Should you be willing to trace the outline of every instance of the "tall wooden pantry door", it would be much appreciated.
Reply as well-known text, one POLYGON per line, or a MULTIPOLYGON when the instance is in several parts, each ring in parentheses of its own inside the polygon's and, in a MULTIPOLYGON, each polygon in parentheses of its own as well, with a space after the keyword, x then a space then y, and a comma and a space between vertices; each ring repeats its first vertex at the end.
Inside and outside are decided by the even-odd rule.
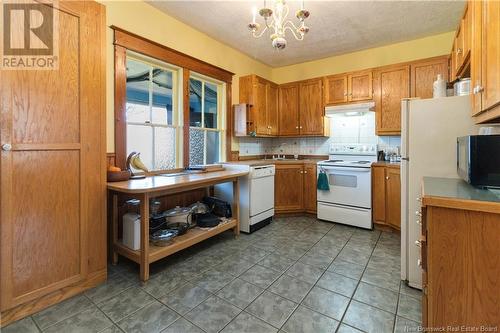
POLYGON ((1 185, 0 200, 1 216, 0 232, 1 240, 1 291, 0 303, 2 312, 55 291, 67 292, 66 287, 82 281, 95 272, 106 271, 105 173, 105 7, 92 1, 60 1, 56 8, 46 3, 36 3, 39 7, 33 9, 42 13, 50 12, 59 19, 52 36, 58 39, 57 67, 36 69, 0 69, 0 107, 1 185))

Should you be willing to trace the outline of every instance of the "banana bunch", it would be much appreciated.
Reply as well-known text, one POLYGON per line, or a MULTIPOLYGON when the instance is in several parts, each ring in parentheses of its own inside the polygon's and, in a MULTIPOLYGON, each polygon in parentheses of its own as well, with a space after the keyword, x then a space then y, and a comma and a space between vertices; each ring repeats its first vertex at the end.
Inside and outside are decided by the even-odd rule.
POLYGON ((140 158, 140 153, 135 152, 131 152, 133 153, 130 153, 127 159, 127 166, 130 166, 137 170, 141 170, 148 174, 149 171, 147 167, 146 167, 140 158))

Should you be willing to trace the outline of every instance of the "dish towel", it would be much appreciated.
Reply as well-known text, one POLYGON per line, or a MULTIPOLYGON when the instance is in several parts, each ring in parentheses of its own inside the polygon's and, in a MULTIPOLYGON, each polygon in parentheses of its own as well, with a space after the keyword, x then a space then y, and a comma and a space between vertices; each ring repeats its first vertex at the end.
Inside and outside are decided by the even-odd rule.
POLYGON ((317 189, 319 190, 330 191, 328 179, 326 172, 324 170, 320 170, 320 172, 318 176, 317 185, 317 189))

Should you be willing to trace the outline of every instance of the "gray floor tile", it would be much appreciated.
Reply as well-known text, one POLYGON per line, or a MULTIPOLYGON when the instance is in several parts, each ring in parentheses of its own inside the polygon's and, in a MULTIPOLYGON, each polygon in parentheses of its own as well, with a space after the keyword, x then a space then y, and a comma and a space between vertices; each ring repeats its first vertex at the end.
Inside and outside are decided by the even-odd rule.
POLYGON ((352 297, 358 283, 358 280, 353 279, 346 277, 342 275, 331 272, 325 272, 318 282, 317 281, 317 286, 321 287, 348 297, 352 297))
POLYGON ((274 269, 282 272, 288 269, 291 265, 295 263, 295 261, 289 258, 273 253, 263 258, 258 264, 262 266, 274 269))
POLYGON ((296 308, 297 304, 282 297, 266 291, 256 299, 246 310, 246 311, 272 325, 277 328, 281 327, 296 308))
POLYGON ((132 287, 112 298, 98 305, 99 307, 112 321, 117 322, 125 317, 150 303, 154 301, 153 297, 139 288, 135 287, 132 287))
POLYGON ((255 263, 256 263, 272 252, 252 246, 250 246, 242 252, 239 256, 241 258, 250 262, 255 263))
POLYGON ((421 299, 422 297, 422 291, 418 289, 410 287, 403 281, 401 281, 401 284, 400 293, 406 295, 416 298, 421 299))
POLYGON ((363 333, 363 331, 361 331, 355 328, 342 323, 339 327, 337 331, 337 333, 363 333))
POLYGON ((385 289, 381 288, 362 282, 361 282, 357 289, 355 294, 353 298, 359 301, 373 306, 392 313, 396 313, 398 298, 398 293, 385 289))
POLYGON ((322 288, 314 287, 306 297, 302 303, 305 306, 315 311, 323 314, 338 320, 342 320, 341 319, 349 303, 349 298, 322 288))
POLYGON ((120 328, 126 332, 135 332, 148 333, 159 332, 167 327, 177 319, 180 316, 164 305, 156 301, 144 307, 138 311, 123 319, 117 323, 120 328))
POLYGON ((233 257, 223 262, 217 266, 216 265, 217 269, 222 270, 220 271, 225 271, 233 275, 238 276, 247 270, 255 264, 242 258, 237 257, 233 257))
POLYGON ((101 284, 95 288, 89 290, 85 293, 95 304, 100 303, 120 293, 126 289, 134 285, 138 285, 138 282, 130 279, 120 274, 116 274, 109 277, 105 283, 101 284))
POLYGON ((30 316, 25 318, 17 321, 1 329, 1 332, 6 333, 38 333, 39 331, 36 325, 30 316))
POLYGON ((289 244, 277 249, 278 250, 274 253, 277 253, 284 256, 294 260, 298 260, 299 259, 307 252, 308 248, 301 247, 297 246, 290 246, 290 244, 289 244))
POLYGON ((312 284, 299 280, 296 278, 286 275, 282 275, 279 279, 274 282, 268 289, 270 291, 284 297, 299 304, 313 286, 312 284))
POLYGON ((367 267, 380 270, 386 271, 390 271, 399 273, 401 271, 400 258, 396 258, 382 257, 374 255, 372 255, 368 263, 367 267))
POLYGON ((246 312, 242 312, 228 325, 220 332, 225 333, 273 333, 277 332, 277 329, 263 321, 257 318, 246 312))
POLYGON ((394 330, 394 333, 400 333, 417 332, 421 332, 422 326, 418 323, 414 321, 401 317, 397 316, 396 318, 396 322, 394 330))
POLYGON ((416 298, 411 297, 403 294, 400 294, 399 302, 397 311, 397 315, 417 322, 421 322, 422 309, 421 308, 421 300, 416 298))
POLYGON ((240 278, 248 282, 258 286, 262 288, 266 288, 270 286, 281 274, 281 272, 259 265, 255 265, 240 276, 240 278))
POLYGON ((389 272, 382 271, 376 270, 369 268, 367 268, 364 273, 361 279, 364 282, 366 282, 376 286, 391 290, 399 293, 400 277, 400 273, 396 274, 389 272))
POLYGON ((72 316, 82 311, 93 307, 93 304, 88 298, 83 295, 78 295, 61 302, 33 315, 33 319, 40 328, 43 329, 54 324, 72 316))
POLYGON ((325 270, 317 267, 304 264, 297 262, 287 270, 285 274, 295 277, 303 281, 314 284, 320 277, 325 270))
POLYGON ((188 312, 195 307, 201 303, 206 299, 212 295, 210 292, 202 288, 189 283, 180 288, 173 291, 160 299, 160 301, 167 305, 182 315, 188 312))
POLYGON ((339 254, 337 257, 338 259, 349 262, 364 266, 365 265, 366 265, 370 257, 371 253, 366 251, 360 251, 353 248, 349 248, 345 247, 344 248, 339 254))
POLYGON ((123 332, 118 326, 114 325, 110 327, 109 327, 104 330, 98 333, 123 333, 123 332))
POLYGON ((282 330, 288 333, 325 332, 325 333, 329 332, 333 333, 336 329, 339 323, 339 322, 333 319, 311 310, 302 306, 299 306, 285 324, 282 328, 282 330))
POLYGON ((221 289, 235 278, 234 276, 226 272, 221 271, 217 268, 214 268, 207 271, 196 277, 195 279, 191 280, 192 283, 209 291, 214 293, 221 289))
POLYGON ((224 299, 242 309, 244 309, 264 291, 264 289, 237 278, 217 293, 218 296, 224 299))
POLYGON ((390 313, 365 304, 352 300, 342 321, 349 325, 370 333, 391 332, 394 324, 394 315, 390 313))
POLYGON ((318 267, 326 270, 330 265, 332 262, 334 258, 333 256, 326 256, 307 252, 299 261, 299 262, 310 265, 318 267))
POLYGON ((333 262, 328 269, 328 271, 331 271, 338 274, 351 278, 359 280, 360 279, 362 275, 364 270, 364 266, 336 259, 333 262))
POLYGON ((186 284, 188 281, 186 278, 180 275, 176 275, 174 272, 168 271, 159 274, 153 278, 144 283, 144 284, 141 288, 150 294, 156 297, 160 297, 165 295, 169 292, 186 284))
POLYGON ((204 331, 185 319, 181 317, 178 319, 172 324, 162 331, 160 332, 165 333, 204 333, 204 331))
POLYGON ((202 327, 205 332, 211 333, 215 333, 221 330, 234 318, 241 312, 241 309, 237 308, 226 301, 216 296, 212 296, 185 315, 184 317, 196 325, 202 327))
POLYGON ((114 324, 96 307, 85 310, 54 325, 50 326, 43 331, 45 332, 99 332, 107 328, 112 326, 114 324))

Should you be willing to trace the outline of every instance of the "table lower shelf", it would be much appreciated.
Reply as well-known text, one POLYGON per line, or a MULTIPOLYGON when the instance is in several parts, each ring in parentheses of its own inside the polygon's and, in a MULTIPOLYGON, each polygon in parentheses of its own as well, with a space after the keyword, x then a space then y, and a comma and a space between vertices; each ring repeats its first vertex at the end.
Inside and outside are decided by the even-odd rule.
MULTIPOLYGON (((156 261, 180 251, 200 242, 230 229, 236 228, 239 223, 237 219, 230 219, 230 220, 215 227, 208 229, 204 228, 204 229, 198 227, 191 229, 185 234, 174 238, 172 244, 164 247, 155 246, 150 243, 149 246, 148 263, 152 263, 156 261)), ((135 262, 141 264, 141 250, 133 250, 123 245, 123 244, 120 240, 114 244, 114 248, 117 253, 135 262)))

